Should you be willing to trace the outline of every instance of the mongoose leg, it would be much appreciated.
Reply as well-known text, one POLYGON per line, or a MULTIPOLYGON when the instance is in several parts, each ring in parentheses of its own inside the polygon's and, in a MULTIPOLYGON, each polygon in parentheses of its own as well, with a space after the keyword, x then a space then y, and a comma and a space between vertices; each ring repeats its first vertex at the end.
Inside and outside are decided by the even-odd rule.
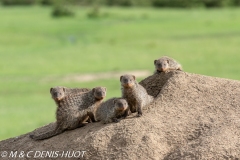
POLYGON ((142 111, 138 111, 137 117, 141 117, 142 115, 142 111))
POLYGON ((122 117, 125 118, 129 115, 130 110, 128 108, 124 113, 122 117))
POLYGON ((91 123, 92 123, 92 121, 90 117, 88 117, 88 120, 87 118, 86 122, 91 123))
POLYGON ((138 104, 137 109, 137 113, 138 111, 137 117, 141 117, 142 115, 142 108, 140 104, 138 104))
POLYGON ((94 115, 92 112, 88 112, 89 119, 93 122, 96 122, 94 115))

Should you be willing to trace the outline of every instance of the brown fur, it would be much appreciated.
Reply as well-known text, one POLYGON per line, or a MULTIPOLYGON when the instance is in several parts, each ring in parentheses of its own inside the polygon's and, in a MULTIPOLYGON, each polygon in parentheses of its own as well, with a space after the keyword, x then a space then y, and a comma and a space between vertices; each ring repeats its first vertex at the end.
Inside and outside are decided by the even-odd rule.
POLYGON ((164 56, 156 60, 154 60, 155 69, 155 73, 160 72, 164 72, 166 73, 172 70, 181 70, 182 72, 182 67, 178 62, 171 58, 166 56, 164 56))
POLYGON ((126 117, 128 112, 127 113, 128 104, 126 100, 122 98, 112 98, 104 102, 97 108, 96 113, 96 119, 97 121, 101 121, 106 124, 107 123, 115 122, 119 122, 122 117, 124 118, 126 117))
POLYGON ((141 116, 142 114, 142 108, 149 104, 153 101, 153 97, 149 95, 148 94, 144 87, 143 87, 139 84, 137 82, 134 75, 124 75, 120 77, 120 80, 122 88, 121 87, 122 93, 122 97, 127 100, 129 107, 129 108, 132 113, 134 112, 138 112, 138 116, 141 116))
POLYGON ((57 106, 58 105, 56 113, 56 128, 53 130, 43 134, 37 135, 30 135, 30 137, 36 140, 46 139, 61 133, 66 130, 71 130, 80 127, 84 125, 82 122, 86 119, 86 116, 90 116, 90 117, 93 121, 95 120, 94 115, 96 110, 102 102, 104 98, 106 95, 106 88, 104 87, 97 87, 95 88, 94 88, 90 91, 81 93, 83 92, 72 93, 64 97, 60 100, 56 101, 57 106))

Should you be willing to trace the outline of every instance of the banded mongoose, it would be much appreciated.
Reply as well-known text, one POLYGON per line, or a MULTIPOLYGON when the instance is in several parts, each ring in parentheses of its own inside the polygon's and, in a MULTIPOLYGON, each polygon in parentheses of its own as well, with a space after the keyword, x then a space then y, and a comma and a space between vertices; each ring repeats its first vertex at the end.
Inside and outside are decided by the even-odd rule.
POLYGON ((127 113, 128 104, 126 100, 122 98, 112 98, 104 102, 97 108, 96 113, 96 120, 99 121, 103 122, 104 124, 114 122, 119 122, 121 118, 125 118, 127 116, 128 112, 127 113))
MULTIPOLYGON (((64 97, 72 93, 79 93, 77 92, 81 93, 86 92, 92 90, 88 88, 69 88, 61 86, 55 86, 57 87, 50 88, 50 93, 52 98, 55 102, 56 103, 64 97)), ((89 116, 86 116, 85 120, 82 121, 85 122, 91 123, 92 121, 91 117, 90 119, 89 116)))
POLYGON ((65 131, 66 130, 70 130, 75 129, 79 127, 84 126, 83 121, 86 117, 88 115, 94 122, 95 118, 93 115, 94 115, 97 108, 99 107, 106 95, 106 88, 104 87, 96 87, 91 90, 87 92, 79 93, 80 92, 74 93, 72 93, 64 97, 60 100, 56 102, 58 106, 57 108, 56 115, 56 128, 53 130, 49 131, 49 132, 38 135, 30 135, 31 138, 35 140, 40 140, 52 137, 61 133, 65 131))
POLYGON ((126 99, 128 103, 130 111, 133 113, 138 111, 138 115, 136 116, 141 116, 142 114, 142 108, 152 102, 154 98, 148 94, 145 88, 138 83, 137 82, 134 75, 122 75, 120 78, 122 94, 122 98, 126 99))
POLYGON ((178 62, 171 58, 166 56, 164 56, 156 60, 154 60, 155 70, 155 72, 153 73, 162 72, 166 73, 172 70, 178 70, 182 71, 182 67, 181 64, 178 63, 178 62))

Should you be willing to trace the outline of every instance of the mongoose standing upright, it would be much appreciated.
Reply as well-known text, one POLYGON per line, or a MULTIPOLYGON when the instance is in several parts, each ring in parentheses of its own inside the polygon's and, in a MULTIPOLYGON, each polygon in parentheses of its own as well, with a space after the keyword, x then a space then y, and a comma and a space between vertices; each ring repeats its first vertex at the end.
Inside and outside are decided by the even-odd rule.
POLYGON ((126 117, 128 113, 127 108, 128 108, 128 104, 126 100, 122 98, 112 98, 104 102, 97 108, 96 113, 96 120, 98 121, 102 121, 104 124, 114 122, 119 122, 121 117, 125 118, 126 117))
POLYGON ((71 130, 83 126, 82 121, 86 118, 86 114, 87 115, 95 121, 95 117, 92 115, 94 115, 97 108, 99 107, 103 100, 106 95, 106 88, 104 87, 96 87, 91 90, 87 92, 79 93, 73 93, 68 95, 64 97, 60 100, 56 102, 58 106, 57 108, 56 115, 56 127, 54 130, 38 135, 30 135, 31 138, 37 140, 46 139, 61 133, 66 130, 71 130))
POLYGON ((182 72, 182 67, 178 62, 171 58, 166 56, 164 56, 156 60, 154 60, 155 70, 155 72, 153 73, 162 72, 166 73, 172 70, 181 70, 182 72))
POLYGON ((132 113, 137 111, 138 112, 138 116, 141 116, 142 114, 142 108, 152 102, 154 98, 148 94, 145 88, 138 83, 137 82, 134 75, 122 75, 120 78, 120 80, 122 88, 121 87, 122 93, 122 97, 127 100, 129 107, 129 108, 132 113))

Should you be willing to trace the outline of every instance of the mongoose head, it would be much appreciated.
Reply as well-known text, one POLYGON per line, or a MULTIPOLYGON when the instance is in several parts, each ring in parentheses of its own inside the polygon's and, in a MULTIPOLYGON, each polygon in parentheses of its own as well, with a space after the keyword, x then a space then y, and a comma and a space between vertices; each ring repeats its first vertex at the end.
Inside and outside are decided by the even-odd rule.
POLYGON ((59 101, 65 97, 65 91, 66 93, 65 87, 62 87, 58 86, 56 87, 50 88, 50 92, 52 97, 55 101, 59 101))
POLYGON ((169 60, 165 59, 157 59, 159 60, 154 60, 154 64, 157 71, 160 72, 166 72, 164 71, 168 70, 169 66, 169 60))
POLYGON ((129 75, 125 74, 127 75, 122 75, 120 78, 121 85, 126 88, 130 88, 134 86, 135 84, 135 76, 133 75, 129 75))
POLYGON ((120 99, 115 99, 113 103, 114 103, 114 107, 115 107, 117 111, 122 111, 120 112, 124 111, 128 108, 128 104, 126 100, 122 98, 118 98, 120 99))
POLYGON ((96 87, 92 89, 94 96, 97 100, 101 100, 105 98, 106 96, 106 91, 107 91, 106 87, 96 87))

